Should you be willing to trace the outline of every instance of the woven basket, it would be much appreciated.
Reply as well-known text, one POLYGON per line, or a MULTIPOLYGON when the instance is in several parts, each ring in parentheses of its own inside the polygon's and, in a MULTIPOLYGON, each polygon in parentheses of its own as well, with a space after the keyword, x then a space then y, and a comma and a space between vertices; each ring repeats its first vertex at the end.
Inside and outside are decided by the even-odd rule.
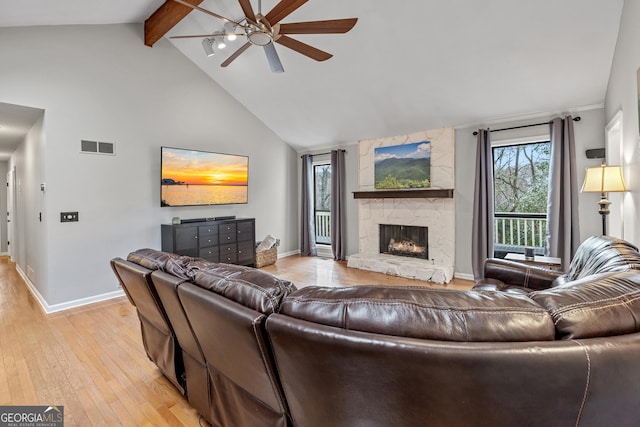
POLYGON ((261 268, 275 263, 277 259, 277 248, 275 246, 269 249, 256 252, 256 268, 261 268))

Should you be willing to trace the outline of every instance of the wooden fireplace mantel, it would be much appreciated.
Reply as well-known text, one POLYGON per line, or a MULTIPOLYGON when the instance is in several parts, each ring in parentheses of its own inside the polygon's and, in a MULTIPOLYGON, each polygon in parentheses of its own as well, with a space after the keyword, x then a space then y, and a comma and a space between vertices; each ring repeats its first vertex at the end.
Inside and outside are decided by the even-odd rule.
POLYGON ((394 198, 453 198, 454 189, 442 189, 431 188, 427 189, 417 189, 395 190, 385 190, 359 191, 353 192, 354 199, 371 199, 394 198))

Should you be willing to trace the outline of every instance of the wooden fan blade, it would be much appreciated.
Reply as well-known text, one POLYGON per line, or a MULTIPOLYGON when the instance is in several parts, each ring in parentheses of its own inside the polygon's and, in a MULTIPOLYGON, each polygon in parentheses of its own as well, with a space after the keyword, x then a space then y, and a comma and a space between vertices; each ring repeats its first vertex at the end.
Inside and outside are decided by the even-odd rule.
POLYGON ((252 22, 256 23, 256 17, 251 5, 250 0, 238 0, 239 3, 241 7, 246 18, 247 18, 252 22))
POLYGON ((246 42, 246 43, 224 61, 221 65, 221 67, 226 67, 245 51, 252 45, 250 42, 246 42))
POLYGON ((351 18, 349 19, 342 19, 306 22, 290 23, 280 24, 280 34, 340 34, 345 33, 352 29, 357 22, 357 18, 351 18))
POLYGON ((290 14, 296 10, 301 6, 309 0, 281 0, 266 16, 267 21, 273 26, 279 22, 290 14))
POLYGON ((284 69, 278 55, 273 43, 271 43, 263 47, 268 60, 272 72, 276 73, 280 73, 284 72, 284 69))
POLYGON ((317 61, 324 61, 330 59, 333 55, 304 43, 284 35, 281 35, 276 41, 284 46, 289 48, 308 57, 317 61))

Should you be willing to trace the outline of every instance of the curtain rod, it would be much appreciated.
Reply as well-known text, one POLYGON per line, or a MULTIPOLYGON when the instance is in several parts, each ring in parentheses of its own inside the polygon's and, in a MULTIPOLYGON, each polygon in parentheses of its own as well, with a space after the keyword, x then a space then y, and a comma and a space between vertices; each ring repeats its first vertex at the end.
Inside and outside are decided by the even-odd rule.
MULTIPOLYGON (((325 153, 309 154, 309 155, 313 157, 314 156, 327 155, 331 154, 331 152, 327 152, 325 153)), ((340 149, 335 151, 345 152, 346 154, 346 150, 344 149, 340 149)), ((301 158, 303 157, 302 155, 301 158)))
MULTIPOLYGON (((547 125, 552 122, 551 121, 545 122, 540 123, 525 125, 510 127, 509 128, 497 129, 490 130, 490 132, 496 132, 510 130, 524 128, 532 127, 536 126, 547 125)), ((572 119, 572 120, 576 122, 582 121, 580 116, 577 116, 572 119)), ((474 136, 478 135, 478 131, 474 131, 473 134, 474 136)))

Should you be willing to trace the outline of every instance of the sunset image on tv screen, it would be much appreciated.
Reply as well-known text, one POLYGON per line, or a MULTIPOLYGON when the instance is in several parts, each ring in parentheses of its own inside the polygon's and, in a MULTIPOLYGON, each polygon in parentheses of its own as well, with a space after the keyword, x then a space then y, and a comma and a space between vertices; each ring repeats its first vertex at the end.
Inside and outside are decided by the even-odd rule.
POLYGON ((162 147, 161 170, 161 206, 187 206, 248 203, 248 157, 244 156, 162 147))

